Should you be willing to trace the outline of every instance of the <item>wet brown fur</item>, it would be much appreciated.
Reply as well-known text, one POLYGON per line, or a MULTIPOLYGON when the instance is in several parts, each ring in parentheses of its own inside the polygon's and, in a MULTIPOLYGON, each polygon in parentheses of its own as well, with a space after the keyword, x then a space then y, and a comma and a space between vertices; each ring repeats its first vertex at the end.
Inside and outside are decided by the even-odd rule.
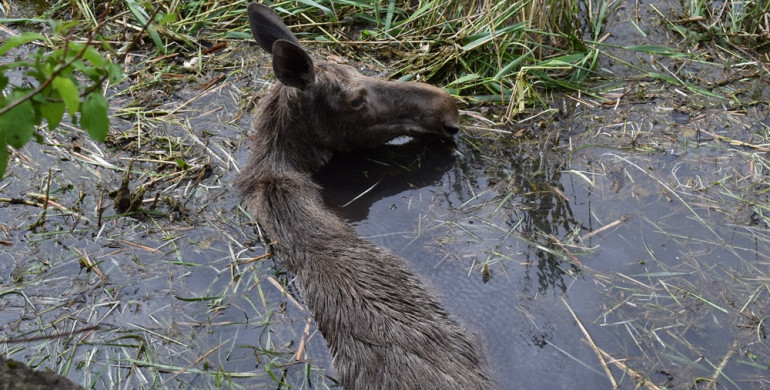
POLYGON ((251 148, 252 155, 238 182, 248 207, 274 244, 279 257, 295 276, 304 298, 330 348, 338 376, 345 389, 493 389, 485 369, 481 349, 460 325, 451 319, 438 300, 403 259, 358 237, 352 229, 323 206, 319 188, 309 176, 328 160, 332 153, 380 144, 401 135, 433 134, 448 137, 458 129, 458 111, 450 96, 437 88, 417 83, 388 82, 363 76, 350 67, 324 62, 312 62, 276 15, 267 7, 251 3, 249 13, 252 30, 259 44, 274 56, 274 66, 279 81, 262 103, 260 118, 255 123, 256 140, 251 148))

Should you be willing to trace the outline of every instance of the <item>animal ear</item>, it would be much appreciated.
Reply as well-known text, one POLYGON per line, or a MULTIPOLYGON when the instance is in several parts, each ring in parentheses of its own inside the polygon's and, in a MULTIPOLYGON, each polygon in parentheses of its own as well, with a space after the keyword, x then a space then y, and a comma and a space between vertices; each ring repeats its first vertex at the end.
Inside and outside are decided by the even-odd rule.
POLYGON ((296 38, 285 25, 278 14, 268 7, 264 5, 256 3, 250 3, 247 11, 251 30, 255 39, 262 49, 272 54, 273 46, 277 40, 285 40, 293 43, 299 46, 299 42, 296 38))
POLYGON ((313 62, 311 58, 301 47, 294 43, 284 40, 276 40, 272 47, 273 59, 273 66, 276 76, 283 84, 303 90, 315 83, 315 75, 313 62))

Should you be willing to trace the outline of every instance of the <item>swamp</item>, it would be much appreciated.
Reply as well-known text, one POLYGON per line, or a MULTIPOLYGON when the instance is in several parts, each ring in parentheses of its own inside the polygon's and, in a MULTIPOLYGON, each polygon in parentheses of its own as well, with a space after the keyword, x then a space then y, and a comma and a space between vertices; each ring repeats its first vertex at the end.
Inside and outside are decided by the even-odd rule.
MULTIPOLYGON (((440 85, 457 99, 463 125, 452 146, 427 140, 397 139, 377 149, 336 156, 314 178, 322 186, 327 206, 353 226, 360 236, 403 257, 436 293, 454 318, 477 336, 499 389, 770 389, 770 29, 770 1, 471 0, 467 1, 304 0, 268 2, 316 58, 347 64, 370 76, 440 85)), ((0 0, 0 161, 8 163, 0 180, 0 354, 38 370, 58 374, 87 389, 339 389, 327 348, 289 274, 269 249, 233 184, 248 156, 254 110, 274 80, 270 57, 253 43, 246 18, 246 1, 223 0, 179 1, 0 0), (21 102, 50 85, 57 95, 21 102)))

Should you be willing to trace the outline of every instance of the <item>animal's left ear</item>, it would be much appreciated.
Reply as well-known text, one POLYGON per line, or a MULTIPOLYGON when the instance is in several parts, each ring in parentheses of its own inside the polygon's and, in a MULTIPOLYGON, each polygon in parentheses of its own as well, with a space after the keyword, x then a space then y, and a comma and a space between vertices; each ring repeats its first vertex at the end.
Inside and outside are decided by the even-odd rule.
POLYGON ((277 78, 285 85, 304 90, 315 83, 315 77, 313 61, 309 55, 299 46, 292 42, 284 40, 276 40, 272 47, 273 61, 273 67, 277 78))
POLYGON ((255 3, 251 3, 248 7, 247 12, 251 29, 255 39, 262 49, 269 53, 272 53, 272 49, 275 41, 281 39, 289 41, 299 45, 299 41, 296 38, 285 25, 278 14, 277 14, 270 8, 261 4, 255 3))

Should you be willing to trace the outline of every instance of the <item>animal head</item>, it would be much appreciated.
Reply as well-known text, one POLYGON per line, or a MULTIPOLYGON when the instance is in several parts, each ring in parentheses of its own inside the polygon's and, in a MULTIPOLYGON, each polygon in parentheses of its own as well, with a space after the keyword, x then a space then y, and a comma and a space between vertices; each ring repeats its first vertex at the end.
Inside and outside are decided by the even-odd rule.
POLYGON ((350 66, 323 61, 314 61, 273 10, 261 4, 251 3, 248 7, 248 15, 252 32, 259 46, 272 55, 274 73, 281 84, 280 88, 288 88, 287 95, 298 101, 292 104, 293 115, 301 116, 313 134, 306 134, 322 147, 334 152, 346 152, 356 148, 377 146, 403 135, 417 137, 427 134, 448 138, 457 133, 459 129, 458 109, 450 95, 441 89, 423 83, 387 81, 363 75, 350 66))

